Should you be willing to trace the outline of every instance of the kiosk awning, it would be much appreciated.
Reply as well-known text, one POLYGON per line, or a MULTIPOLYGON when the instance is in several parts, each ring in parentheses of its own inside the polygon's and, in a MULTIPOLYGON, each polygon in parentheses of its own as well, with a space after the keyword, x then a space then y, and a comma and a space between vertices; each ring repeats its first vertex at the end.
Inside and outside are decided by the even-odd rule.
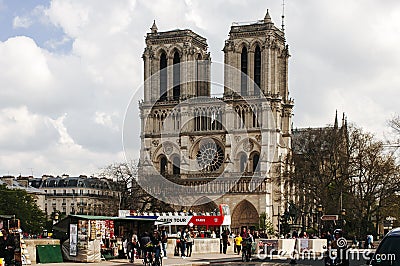
POLYGON ((134 216, 122 217, 104 216, 84 215, 70 215, 70 217, 77 218, 83 220, 104 220, 131 221, 153 221, 157 220, 157 217, 155 216, 144 217, 142 216, 134 216))

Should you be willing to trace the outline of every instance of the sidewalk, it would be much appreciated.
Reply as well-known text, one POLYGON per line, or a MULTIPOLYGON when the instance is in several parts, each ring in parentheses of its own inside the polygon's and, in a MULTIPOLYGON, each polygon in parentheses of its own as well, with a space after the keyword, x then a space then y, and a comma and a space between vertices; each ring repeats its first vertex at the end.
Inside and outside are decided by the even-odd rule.
MULTIPOLYGON (((211 261, 212 263, 225 262, 230 262, 241 261, 241 256, 231 253, 229 254, 194 254, 190 257, 183 258, 176 256, 171 256, 166 259, 163 259, 163 265, 167 266, 180 265, 185 265, 189 266, 190 265, 194 266, 201 265, 209 265, 211 261)), ((113 259, 113 260, 98 262, 100 263, 82 263, 74 262, 52 263, 47 263, 42 265, 49 266, 72 266, 87 265, 96 266, 115 265, 113 266, 122 265, 143 265, 142 259, 135 260, 134 264, 130 263, 127 259, 113 259)))

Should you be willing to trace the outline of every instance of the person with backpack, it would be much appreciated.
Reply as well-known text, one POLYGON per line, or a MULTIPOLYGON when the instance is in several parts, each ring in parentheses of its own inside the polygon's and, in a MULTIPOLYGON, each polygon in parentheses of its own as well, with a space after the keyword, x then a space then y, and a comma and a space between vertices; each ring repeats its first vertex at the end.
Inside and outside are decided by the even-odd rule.
POLYGON ((152 264, 152 258, 151 254, 153 251, 153 245, 152 241, 148 232, 144 232, 140 240, 140 244, 142 251, 143 257, 145 262, 151 262, 152 264))

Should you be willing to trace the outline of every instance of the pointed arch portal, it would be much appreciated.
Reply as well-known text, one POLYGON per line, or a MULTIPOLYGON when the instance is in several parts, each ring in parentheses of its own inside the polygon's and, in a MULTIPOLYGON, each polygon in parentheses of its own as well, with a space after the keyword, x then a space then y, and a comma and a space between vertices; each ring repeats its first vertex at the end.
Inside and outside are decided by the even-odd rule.
POLYGON ((249 227, 251 226, 255 226, 259 224, 259 216, 257 211, 253 204, 246 200, 243 200, 235 207, 232 213, 232 220, 231 227, 232 231, 236 233, 240 232, 240 228, 243 226, 249 227))

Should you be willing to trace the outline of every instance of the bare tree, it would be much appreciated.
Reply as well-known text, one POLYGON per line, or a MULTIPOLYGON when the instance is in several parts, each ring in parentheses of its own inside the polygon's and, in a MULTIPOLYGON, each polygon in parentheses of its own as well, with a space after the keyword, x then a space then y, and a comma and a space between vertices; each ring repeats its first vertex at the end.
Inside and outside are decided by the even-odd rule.
POLYGON ((168 204, 164 203, 153 197, 149 194, 139 185, 137 181, 139 168, 137 161, 130 161, 132 162, 116 163, 112 164, 104 168, 101 174, 102 176, 113 179, 118 185, 118 189, 121 193, 119 205, 119 209, 127 209, 134 210, 142 212, 147 211, 170 211, 172 208, 168 204))
POLYGON ((372 231, 372 225, 374 220, 376 223, 375 231, 379 224, 382 220, 383 216, 397 200, 396 193, 400 191, 400 187, 399 166, 393 153, 385 151, 384 143, 377 140, 372 134, 363 132, 359 129, 353 129, 349 137, 349 151, 351 155, 349 165, 349 175, 351 187, 352 204, 349 205, 350 213, 352 219, 360 235, 367 233, 367 230, 372 231))
POLYGON ((373 229, 373 221, 377 224, 382 221, 383 216, 390 213, 391 207, 398 198, 396 194, 400 189, 399 166, 393 153, 387 152, 382 141, 378 141, 373 135, 355 127, 346 128, 330 127, 326 128, 303 130, 302 134, 294 138, 293 157, 295 168, 293 175, 293 181, 296 186, 297 201, 296 205, 302 213, 307 213, 307 209, 314 208, 318 204, 322 204, 325 213, 332 214, 340 214, 343 207, 347 210, 344 218, 348 221, 347 229, 360 236, 373 229))
POLYGON ((396 135, 394 140, 390 140, 388 146, 396 148, 399 148, 400 146, 400 115, 396 115, 398 116, 395 116, 391 119, 388 121, 388 125, 392 128, 395 134, 396 135))
POLYGON ((300 208, 300 212, 307 213, 313 207, 319 204, 323 205, 326 213, 337 214, 342 207, 342 199, 347 187, 348 158, 347 149, 347 133, 344 128, 340 129, 332 127, 325 127, 327 128, 307 129, 303 130, 295 134, 293 149, 293 158, 295 169, 293 176, 293 182, 295 183, 297 196, 298 201, 296 205, 300 208))
POLYGON ((390 127, 396 131, 398 135, 399 134, 400 136, 400 116, 398 115, 389 120, 389 122, 388 122, 390 127))

